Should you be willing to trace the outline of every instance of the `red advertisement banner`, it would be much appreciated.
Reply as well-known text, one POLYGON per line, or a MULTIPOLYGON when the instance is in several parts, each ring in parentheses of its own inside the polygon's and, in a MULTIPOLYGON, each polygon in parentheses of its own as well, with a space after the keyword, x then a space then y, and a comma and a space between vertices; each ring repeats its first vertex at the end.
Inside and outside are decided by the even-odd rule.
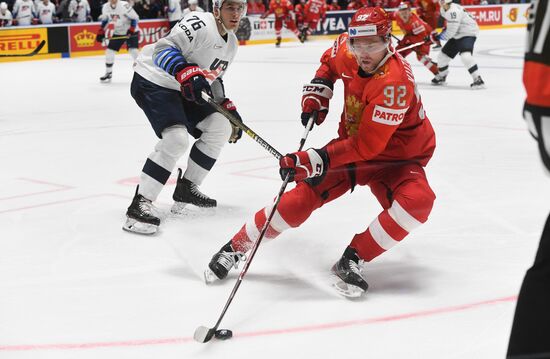
POLYGON ((494 25, 503 25, 503 17, 502 6, 477 6, 473 7, 469 7, 465 9, 473 15, 477 22, 479 26, 494 25))
MULTIPOLYGON (((95 41, 96 35, 100 28, 100 25, 96 23, 89 23, 91 24, 73 25, 69 27, 70 47, 70 52, 95 51, 99 51, 105 49, 106 43, 99 43, 95 41)), ((154 21, 139 22, 139 32, 140 30, 139 43, 140 47, 157 41, 169 32, 169 25, 167 20, 158 20, 154 21)), ((106 38, 113 37, 113 28, 108 26, 106 30, 106 38)))

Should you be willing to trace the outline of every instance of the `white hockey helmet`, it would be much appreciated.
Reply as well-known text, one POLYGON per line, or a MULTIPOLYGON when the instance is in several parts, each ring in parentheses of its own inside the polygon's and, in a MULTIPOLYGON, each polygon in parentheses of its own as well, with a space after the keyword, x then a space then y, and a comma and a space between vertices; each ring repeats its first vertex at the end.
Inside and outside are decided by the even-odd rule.
POLYGON ((189 0, 188 3, 188 5, 198 5, 198 0, 189 0))
POLYGON ((0 10, 7 10, 8 8, 8 6, 6 2, 1 2, 0 5, 0 10))
POLYGON ((237 3, 241 3, 244 5, 244 9, 242 14, 241 17, 243 17, 246 15, 247 7, 247 0, 213 0, 213 11, 215 18, 219 17, 219 12, 224 2, 228 1, 237 3))
POLYGON ((445 4, 449 4, 453 2, 453 0, 438 0, 441 2, 445 4))

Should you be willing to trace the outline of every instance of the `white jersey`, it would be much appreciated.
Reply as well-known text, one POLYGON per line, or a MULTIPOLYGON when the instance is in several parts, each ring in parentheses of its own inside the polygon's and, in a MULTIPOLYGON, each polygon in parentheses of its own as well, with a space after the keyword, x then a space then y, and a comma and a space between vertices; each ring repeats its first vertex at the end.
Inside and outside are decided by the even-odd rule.
POLYGON ((13 17, 10 11, 6 9, 5 13, 2 13, 0 10, 0 27, 7 27, 12 26, 12 21, 13 17))
POLYGON ((144 78, 160 86, 179 91, 181 86, 175 78, 175 69, 181 61, 197 64, 202 70, 208 80, 212 83, 216 78, 221 78, 235 57, 238 46, 238 41, 234 33, 230 32, 223 38, 219 33, 213 13, 191 12, 172 28, 169 34, 154 44, 148 45, 143 48, 136 62, 134 70, 144 78))
POLYGON ((180 0, 169 0, 168 3, 168 20, 171 21, 179 21, 183 17, 182 12, 182 10, 180 0))
POLYGON ((109 2, 105 3, 102 8, 102 14, 100 18, 102 22, 102 26, 105 27, 109 23, 114 23, 114 35, 125 35, 130 27, 133 27, 136 32, 138 31, 138 24, 139 16, 128 2, 119 0, 114 9, 109 2))
POLYGON ((75 22, 86 22, 91 10, 90 11, 90 6, 87 0, 71 0, 68 8, 69 12, 69 16, 74 19, 75 22))
POLYGON ((462 6, 455 3, 451 3, 449 8, 446 12, 442 6, 441 11, 441 16, 447 21, 447 25, 442 37, 447 40, 453 38, 457 39, 468 36, 478 36, 479 28, 475 20, 471 14, 465 10, 462 6))
POLYGON ((46 4, 45 6, 44 2, 40 2, 37 6, 37 15, 39 19, 42 24, 52 24, 53 22, 53 15, 55 14, 56 10, 55 6, 52 2, 48 2, 47 6, 46 4))
POLYGON ((189 7, 184 9, 183 11, 183 15, 185 18, 185 16, 193 11, 200 12, 204 12, 204 10, 200 7, 198 6, 197 5, 195 10, 191 10, 189 7))
POLYGON ((30 0, 17 0, 13 7, 13 12, 15 19, 17 19, 19 25, 24 26, 31 25, 35 12, 34 3, 30 0))

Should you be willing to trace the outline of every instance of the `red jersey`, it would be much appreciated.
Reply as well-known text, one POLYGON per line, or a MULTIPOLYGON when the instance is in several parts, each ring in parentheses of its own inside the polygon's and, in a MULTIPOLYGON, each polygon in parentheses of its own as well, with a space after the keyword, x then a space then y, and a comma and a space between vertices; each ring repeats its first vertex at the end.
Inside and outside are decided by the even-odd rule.
POLYGON ((365 74, 359 67, 353 54, 348 50, 346 42, 348 34, 341 34, 333 46, 324 53, 321 59, 321 65, 315 75, 333 82, 339 79, 343 80, 345 101, 344 110, 341 116, 338 133, 339 137, 328 144, 326 148, 330 159, 330 167, 332 168, 359 161, 415 161, 425 167, 435 150, 435 133, 423 109, 410 66, 399 54, 394 54, 372 75, 365 74))
POLYGON ((328 5, 327 6, 327 11, 337 11, 341 10, 341 7, 338 5, 339 4, 334 2, 328 5))
POLYGON ((321 18, 325 16, 326 10, 326 4, 325 0, 309 0, 306 4, 304 9, 304 13, 306 17, 313 18, 321 18))
POLYGON ((293 13, 293 5, 289 2, 286 0, 271 0, 268 11, 263 15, 266 16, 272 13, 275 15, 275 18, 284 18, 288 16, 289 14, 293 13))
POLYGON ((430 35, 432 28, 417 15, 411 12, 408 22, 405 23, 403 19, 399 16, 398 12, 395 12, 394 19, 397 23, 399 27, 405 35, 414 36, 418 36, 419 38, 423 38, 430 35))
POLYGON ((439 2, 436 0, 418 0, 419 9, 422 14, 420 15, 429 15, 433 16, 434 14, 439 13, 439 7, 440 9, 439 2))

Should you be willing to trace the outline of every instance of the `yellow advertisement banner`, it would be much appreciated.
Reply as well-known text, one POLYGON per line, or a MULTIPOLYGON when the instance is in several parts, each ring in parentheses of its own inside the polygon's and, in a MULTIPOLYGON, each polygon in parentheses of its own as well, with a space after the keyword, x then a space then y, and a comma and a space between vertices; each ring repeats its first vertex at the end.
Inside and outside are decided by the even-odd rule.
POLYGON ((0 54, 5 55, 27 54, 34 50, 42 40, 46 40, 46 45, 40 50, 39 54, 48 54, 47 33, 47 28, 36 28, 38 29, 29 28, 27 29, 14 29, 0 31, 0 54))

